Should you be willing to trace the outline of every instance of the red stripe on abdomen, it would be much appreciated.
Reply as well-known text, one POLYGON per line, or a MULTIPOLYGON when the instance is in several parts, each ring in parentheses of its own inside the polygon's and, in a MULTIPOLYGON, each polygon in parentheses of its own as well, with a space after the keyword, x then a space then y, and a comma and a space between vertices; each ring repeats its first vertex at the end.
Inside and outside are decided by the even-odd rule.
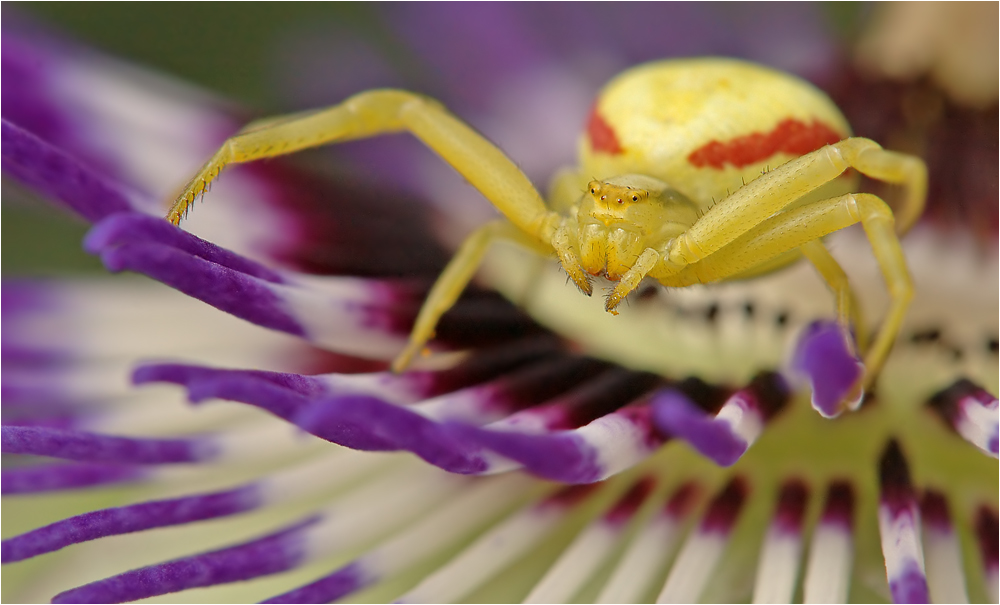
POLYGON ((778 153, 801 155, 811 152, 827 144, 839 142, 843 137, 827 125, 817 120, 808 125, 796 119, 787 119, 782 121, 770 132, 744 135, 725 142, 713 141, 697 149, 688 156, 688 161, 696 167, 712 167, 721 170, 727 163, 739 168, 762 161, 778 153))
POLYGON ((592 109, 588 118, 586 130, 593 150, 597 152, 601 152, 614 155, 623 153, 623 149, 620 144, 614 131, 611 126, 598 114, 596 104, 592 109))

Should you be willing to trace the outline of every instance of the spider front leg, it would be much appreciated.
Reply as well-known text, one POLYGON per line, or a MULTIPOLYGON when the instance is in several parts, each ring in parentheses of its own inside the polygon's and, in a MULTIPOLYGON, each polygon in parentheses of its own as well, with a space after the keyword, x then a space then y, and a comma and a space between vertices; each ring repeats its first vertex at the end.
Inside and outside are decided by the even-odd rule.
POLYGON ((195 198, 200 195, 227 165, 283 155, 327 144, 404 131, 412 133, 458 171, 517 227, 541 241, 548 242, 556 226, 540 195, 528 179, 502 151, 435 101, 411 92, 396 90, 376 90, 358 94, 337 105, 328 108, 255 122, 244 131, 228 139, 183 189, 170 208, 167 218, 176 225, 195 198))
POLYGON ((568 220, 563 219, 553 234, 550 243, 557 255, 564 270, 581 292, 588 296, 592 296, 592 284, 588 275, 582 270, 579 256, 574 249, 576 242, 574 235, 575 231, 568 220))
POLYGON ((462 244, 431 289, 420 310, 406 346, 393 362, 391 367, 394 372, 401 372, 410 364, 415 355, 421 351, 434 334, 435 329, 442 315, 453 306, 466 287, 480 265, 487 250, 493 242, 504 239, 515 242, 543 254, 550 252, 547 248, 541 245, 503 218, 486 224, 474 231, 462 244))
POLYGON ((651 248, 646 248, 635 261, 632 266, 620 279, 605 301, 605 310, 617 315, 616 308, 640 283, 661 259, 661 253, 651 248))
POLYGON ((562 218, 549 210, 527 177, 494 145, 435 101, 410 92, 395 90, 376 90, 358 94, 337 105, 325 109, 258 121, 226 141, 186 186, 174 202, 166 218, 177 225, 195 198, 203 192, 226 165, 282 155, 326 144, 403 131, 412 133, 453 167, 510 220, 484 226, 469 237, 436 283, 419 315, 408 345, 393 364, 394 371, 401 371, 432 335, 438 319, 455 302, 474 272, 490 242, 498 238, 514 239, 530 247, 551 252, 549 247, 562 218))
MULTIPOLYGON (((885 319, 873 342, 863 353, 866 367, 865 386, 870 386, 878 374, 901 326, 913 289, 897 235, 911 225, 922 211, 927 186, 926 165, 918 158, 884 150, 875 142, 862 138, 851 138, 821 148, 784 164, 747 184, 710 209, 691 227, 672 241, 650 275, 669 286, 715 281, 733 276, 839 229, 860 221, 863 225, 889 289, 891 304, 885 319), (903 223, 897 231, 893 213, 881 199, 867 194, 850 195, 783 211, 791 203, 843 173, 848 167, 874 178, 905 186, 904 196, 899 208, 903 223)), ((843 324, 857 311, 843 272, 826 252, 811 244, 802 250, 837 294, 839 318, 843 324)))
POLYGON ((838 316, 838 323, 847 332, 853 331, 857 347, 861 351, 866 350, 868 345, 868 331, 867 326, 862 316, 861 309, 851 288, 846 273, 820 239, 802 245, 799 249, 810 262, 827 283, 835 297, 835 306, 838 316))
POLYGON ((849 138, 791 160, 745 185, 711 208, 689 229, 675 239, 671 245, 663 270, 675 272, 712 254, 748 230, 764 221, 793 202, 852 168, 872 178, 904 186, 904 196, 899 205, 900 219, 898 232, 905 232, 922 213, 927 189, 926 166, 919 158, 884 150, 876 142, 862 138, 849 138))

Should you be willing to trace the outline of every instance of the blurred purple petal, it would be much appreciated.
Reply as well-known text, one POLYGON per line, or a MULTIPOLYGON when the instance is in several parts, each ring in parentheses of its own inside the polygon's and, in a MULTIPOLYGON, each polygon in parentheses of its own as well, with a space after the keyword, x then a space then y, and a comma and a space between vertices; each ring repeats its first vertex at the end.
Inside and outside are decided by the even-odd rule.
POLYGON ((2 125, 2 163, 3 170, 26 185, 46 195, 90 221, 96 221, 113 213, 133 210, 139 207, 134 194, 125 190, 120 184, 112 182, 97 174, 65 153, 4 119, 2 125))
POLYGON ((490 3, 440 5, 432 4, 398 5, 386 13, 386 19, 397 32, 427 63, 440 71, 451 97, 464 103, 484 105, 487 99, 482 96, 495 89, 496 84, 545 61, 544 39, 533 36, 531 23, 515 4, 490 3), (463 52, 455 52, 455 48, 461 48, 463 52))
POLYGON ((51 92, 44 87, 45 75, 52 73, 53 67, 47 56, 42 53, 35 52, 33 47, 5 29, 2 44, 2 72, 5 85, 0 93, 2 97, 3 116, 5 120, 10 120, 44 140, 54 142, 64 139, 66 131, 69 127, 64 116, 53 106, 51 92))

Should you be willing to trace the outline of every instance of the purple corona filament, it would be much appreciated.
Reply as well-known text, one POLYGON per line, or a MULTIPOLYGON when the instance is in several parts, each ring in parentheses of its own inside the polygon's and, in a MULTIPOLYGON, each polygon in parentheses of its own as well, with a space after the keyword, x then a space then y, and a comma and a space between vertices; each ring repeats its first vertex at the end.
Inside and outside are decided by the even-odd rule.
POLYGON ((965 581, 965 575, 962 565, 962 555, 958 537, 953 527, 948 503, 943 493, 929 489, 924 492, 920 502, 920 508, 923 531, 922 536, 927 580, 931 603, 963 603, 969 601, 965 581))
POLYGON ((880 533, 888 583, 893 600, 897 603, 928 603, 929 598, 921 539, 921 516, 910 478, 908 466, 897 441, 891 440, 883 452, 880 462, 880 485, 881 489, 878 513, 880 533))
POLYGON ((662 506, 637 532, 599 595, 597 602, 608 603, 622 603, 643 602, 653 598, 654 581, 680 541, 688 517, 698 502, 700 489, 696 484, 686 483, 676 489, 662 506))
MULTIPOLYGON (((523 476, 508 475, 503 477, 479 479, 456 495, 447 499, 426 516, 350 563, 310 583, 274 597, 266 601, 273 603, 324 603, 332 601, 400 572, 452 546, 471 532, 481 528, 507 510, 524 495, 524 490, 532 484, 523 476)), ((568 488, 554 497, 521 511, 520 515, 553 522, 593 490, 592 485, 578 488, 568 488)), ((453 590, 457 585, 448 584, 453 590)))
POLYGON ((20 468, 2 469, 2 494, 22 494, 75 489, 140 481, 148 476, 149 470, 131 465, 96 463, 71 463, 38 464, 20 468))
POLYGON ((947 388, 937 393, 930 399, 929 404, 948 424, 956 432, 969 442, 994 458, 998 457, 998 436, 1000 417, 997 398, 985 390, 967 379, 960 379, 947 388))
POLYGON ((853 524, 855 500, 853 487, 846 481, 834 481, 828 486, 823 511, 812 535, 803 587, 804 603, 833 603, 846 602, 848 593, 853 559, 853 524))
POLYGON ((612 554, 629 522, 648 497, 655 485, 654 477, 644 477, 635 483, 604 515, 587 526, 561 554, 545 575, 534 587, 523 602, 529 603, 553 603, 568 602, 612 554))
POLYGON ((305 530, 317 520, 309 519, 260 538, 239 545, 137 569, 60 593, 53 598, 53 603, 119 603, 201 587, 249 579, 292 569, 302 562, 306 555, 305 530))
POLYGON ((678 391, 670 389, 656 394, 652 402, 656 426, 666 434, 683 439, 702 454, 723 466, 731 466, 745 453, 761 434, 766 423, 786 405, 789 397, 789 390, 783 378, 778 373, 761 373, 748 385, 730 396, 714 416, 705 412, 678 391))
MULTIPOLYGON (((577 429, 538 434, 480 429, 463 424, 452 424, 448 429, 467 443, 472 443, 518 463, 526 470, 538 476, 565 483, 588 483, 601 480, 620 472, 646 458, 663 444, 665 439, 652 424, 650 407, 641 402, 608 413, 577 429)), ((498 464, 495 468, 505 469, 511 466, 498 464)))
POLYGON ((253 485, 225 491, 151 502, 95 511, 71 517, 17 536, 2 541, 2 560, 4 564, 29 558, 79 543, 104 537, 187 523, 245 512, 259 506, 261 499, 253 485))
POLYGON ((507 517, 444 565, 424 579, 415 587, 399 598, 397 602, 408 603, 456 602, 500 570, 528 553, 547 537, 572 509, 589 499, 601 486, 595 485, 566 486, 550 497, 532 505, 527 506, 507 517))
POLYGON ((106 462, 128 464, 164 464, 202 462, 210 459, 218 454, 217 448, 213 442, 205 439, 152 439, 119 437, 86 432, 40 427, 2 426, 2 447, 4 453, 27 454, 60 458, 85 462, 106 462))
POLYGON ((975 519, 975 533, 977 540, 988 593, 993 602, 997 602, 1000 591, 1000 571, 998 571, 998 561, 1000 561, 1000 537, 1000 525, 996 509, 983 504, 978 510, 975 519))
POLYGON ((698 600, 711 578, 716 566, 728 543, 732 529, 738 518, 749 492, 749 486, 743 478, 735 476, 709 504, 698 526, 689 536, 678 554, 664 585, 657 598, 657 602, 694 602, 698 600))
POLYGON ((831 322, 816 322, 807 327, 799 340, 792 362, 792 367, 806 376, 812 387, 812 406, 823 416, 829 418, 836 417, 846 409, 856 409, 862 402, 863 394, 858 387, 858 382, 864 373, 864 366, 857 357, 844 331, 838 324, 831 322))
POLYGON ((792 479, 782 485, 773 519, 764 540, 758 564, 753 596, 753 603, 791 602, 798 573, 802 549, 802 524, 809 493, 805 483, 797 479, 792 479))

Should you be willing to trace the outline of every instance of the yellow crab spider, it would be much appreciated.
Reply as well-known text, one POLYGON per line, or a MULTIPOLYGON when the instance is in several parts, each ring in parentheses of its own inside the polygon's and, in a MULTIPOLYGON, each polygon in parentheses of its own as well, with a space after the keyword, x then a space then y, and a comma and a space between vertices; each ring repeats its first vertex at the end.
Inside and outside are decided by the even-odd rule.
POLYGON ((579 168, 561 171, 553 181, 548 204, 522 172, 499 149, 432 99, 402 90, 365 91, 329 108, 252 124, 226 142, 185 187, 166 217, 177 225, 190 204, 226 165, 281 155, 324 144, 408 130, 449 163, 506 217, 479 227, 464 242, 428 294, 406 346, 392 365, 401 372, 432 336, 439 318, 453 305, 474 274, 491 242, 510 239, 545 255, 553 253, 582 293, 592 293, 591 276, 603 276, 616 283, 605 304, 610 313, 648 276, 671 288, 748 277, 779 268, 803 256, 813 264, 835 295, 838 320, 847 332, 853 326, 866 369, 865 388, 877 376, 898 332, 914 290, 897 235, 910 227, 922 212, 926 189, 926 168, 919 158, 887 151, 871 140, 850 136, 850 127, 832 101, 808 83, 765 67, 731 59, 707 58, 653 62, 630 69, 612 80, 597 97, 579 146, 579 168), (891 302, 885 318, 870 344, 844 271, 824 245, 821 237, 860 221, 888 286, 891 302), (878 196, 850 192, 854 179, 849 169, 905 188, 894 213, 878 196))

